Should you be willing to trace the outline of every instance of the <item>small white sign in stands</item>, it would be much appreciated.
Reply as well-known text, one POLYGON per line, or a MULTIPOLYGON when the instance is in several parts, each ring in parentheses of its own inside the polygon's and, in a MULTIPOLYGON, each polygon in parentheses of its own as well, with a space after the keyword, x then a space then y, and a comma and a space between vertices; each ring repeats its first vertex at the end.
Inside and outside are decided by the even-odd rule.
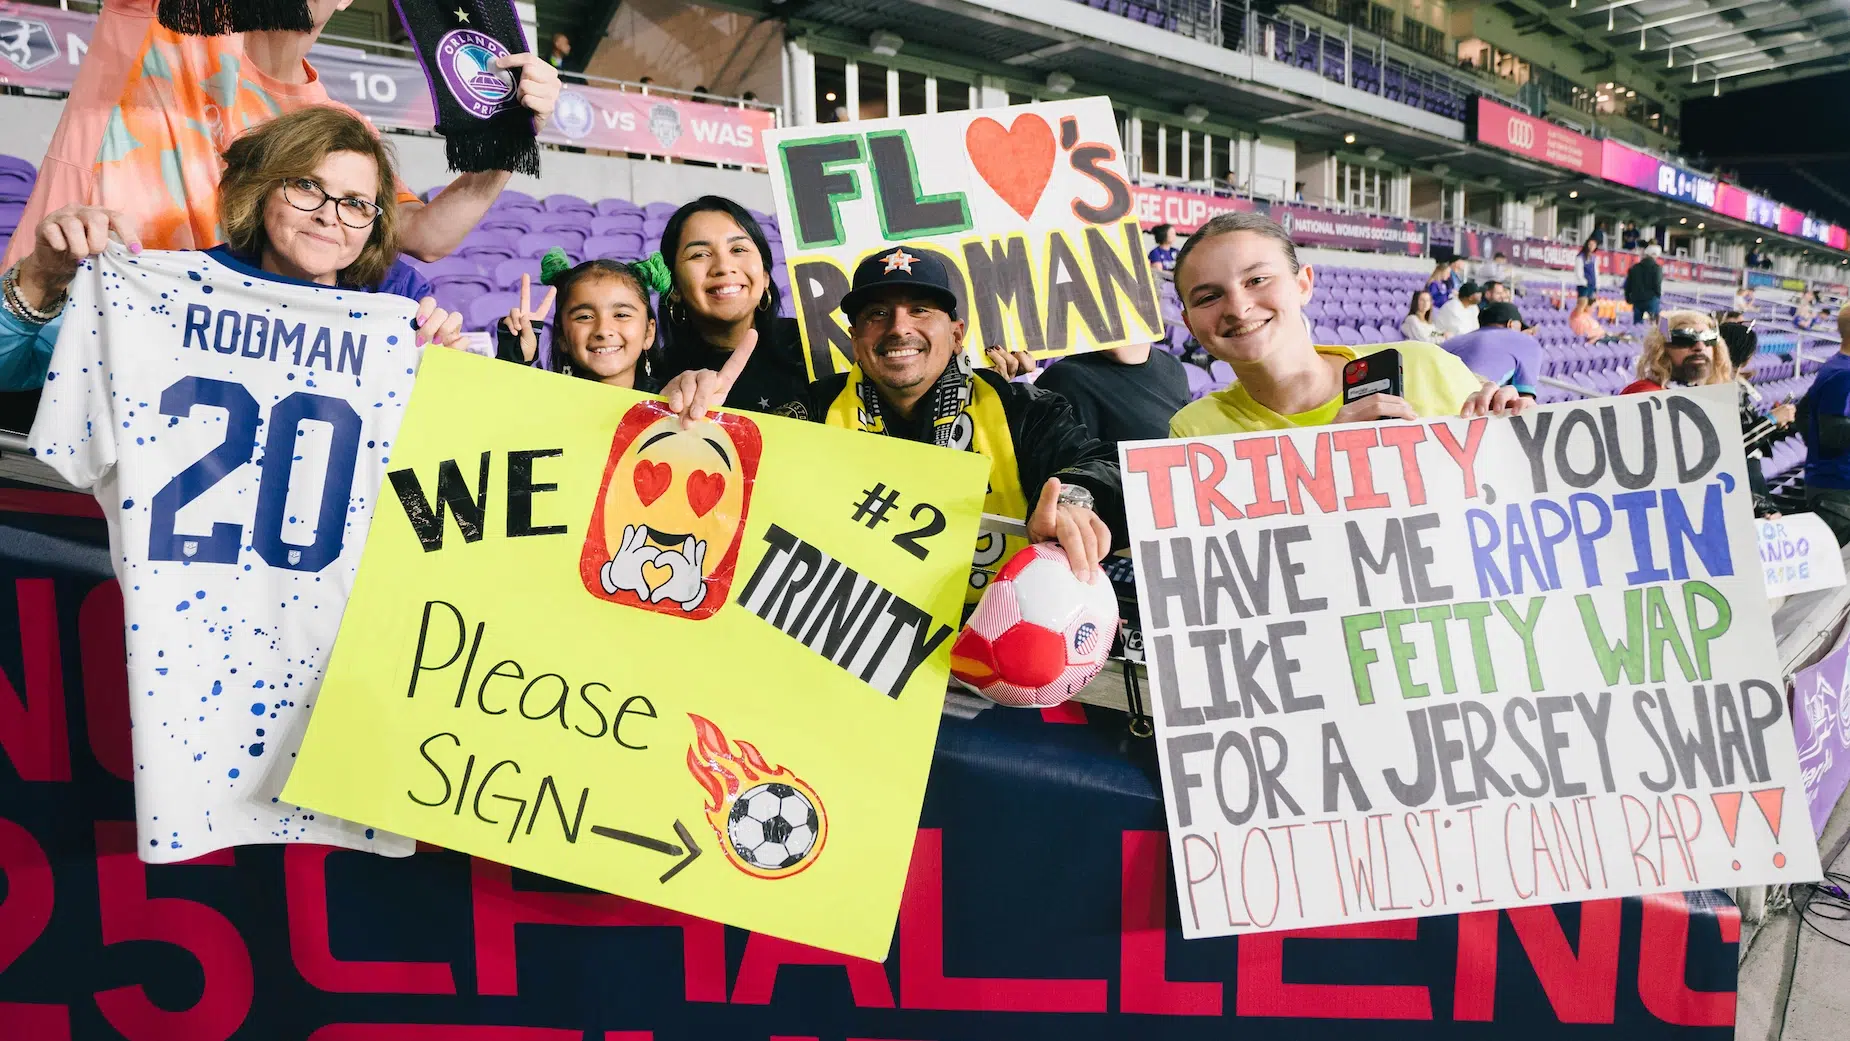
POLYGON ((1840 548, 1833 533, 1823 519, 1807 512, 1758 522, 1761 558, 1768 598, 1838 587, 1845 583, 1846 577, 1840 548))

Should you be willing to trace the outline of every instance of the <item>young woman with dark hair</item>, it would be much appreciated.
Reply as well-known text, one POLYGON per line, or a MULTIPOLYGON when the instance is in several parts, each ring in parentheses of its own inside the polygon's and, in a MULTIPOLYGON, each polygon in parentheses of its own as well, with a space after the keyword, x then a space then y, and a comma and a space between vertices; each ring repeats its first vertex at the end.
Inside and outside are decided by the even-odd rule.
POLYGON ((723 370, 735 349, 755 344, 723 404, 741 410, 795 414, 803 410, 810 381, 797 320, 780 316, 781 295, 771 276, 771 251, 763 229, 748 211, 731 199, 708 195, 683 205, 668 221, 661 240, 661 254, 671 274, 671 287, 661 302, 660 348, 655 376, 664 384, 683 372, 723 370))

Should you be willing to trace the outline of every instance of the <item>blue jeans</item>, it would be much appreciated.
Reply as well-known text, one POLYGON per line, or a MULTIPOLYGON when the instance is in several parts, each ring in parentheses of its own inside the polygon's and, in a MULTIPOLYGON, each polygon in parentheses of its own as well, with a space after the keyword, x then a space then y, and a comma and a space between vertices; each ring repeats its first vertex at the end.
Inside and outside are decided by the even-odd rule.
POLYGON ((1648 317, 1655 318, 1661 315, 1662 301, 1661 297, 1645 300, 1635 308, 1635 316, 1641 321, 1648 317))
POLYGON ((1587 285, 1580 285, 1577 290, 1577 297, 1592 300, 1597 298, 1597 292, 1596 287, 1587 285))

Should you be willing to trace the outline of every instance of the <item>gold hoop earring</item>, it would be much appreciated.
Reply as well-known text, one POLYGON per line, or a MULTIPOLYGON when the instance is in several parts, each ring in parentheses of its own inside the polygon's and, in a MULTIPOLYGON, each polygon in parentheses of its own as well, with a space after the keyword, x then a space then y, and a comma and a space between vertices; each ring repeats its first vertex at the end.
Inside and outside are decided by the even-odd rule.
POLYGON ((671 320, 678 324, 686 323, 686 311, 683 301, 676 295, 671 295, 668 300, 666 309, 671 320))
POLYGON ((757 310, 761 312, 769 312, 772 307, 772 301, 771 292, 769 287, 761 297, 757 310))

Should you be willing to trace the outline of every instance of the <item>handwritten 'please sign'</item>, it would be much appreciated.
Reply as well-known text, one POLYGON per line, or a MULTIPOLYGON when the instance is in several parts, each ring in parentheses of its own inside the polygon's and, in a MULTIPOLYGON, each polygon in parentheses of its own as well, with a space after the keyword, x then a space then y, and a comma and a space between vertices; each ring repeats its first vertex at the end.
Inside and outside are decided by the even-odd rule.
POLYGON ((981 346, 999 344, 1042 357, 1160 339, 1163 324, 1109 99, 1091 98, 1006 108, 788 128, 765 134, 783 243, 813 378, 848 369, 853 353, 839 305, 860 259, 896 244, 940 259, 951 274, 960 316, 969 324, 965 342, 979 356, 981 346))
POLYGON ((1183 926, 1194 937, 1687 889, 1816 879, 1819 870, 1774 649, 1731 391, 1719 390, 1539 409, 1512 420, 1432 420, 1125 445, 1123 452, 1144 632, 1156 692, 1159 747, 1183 926))

